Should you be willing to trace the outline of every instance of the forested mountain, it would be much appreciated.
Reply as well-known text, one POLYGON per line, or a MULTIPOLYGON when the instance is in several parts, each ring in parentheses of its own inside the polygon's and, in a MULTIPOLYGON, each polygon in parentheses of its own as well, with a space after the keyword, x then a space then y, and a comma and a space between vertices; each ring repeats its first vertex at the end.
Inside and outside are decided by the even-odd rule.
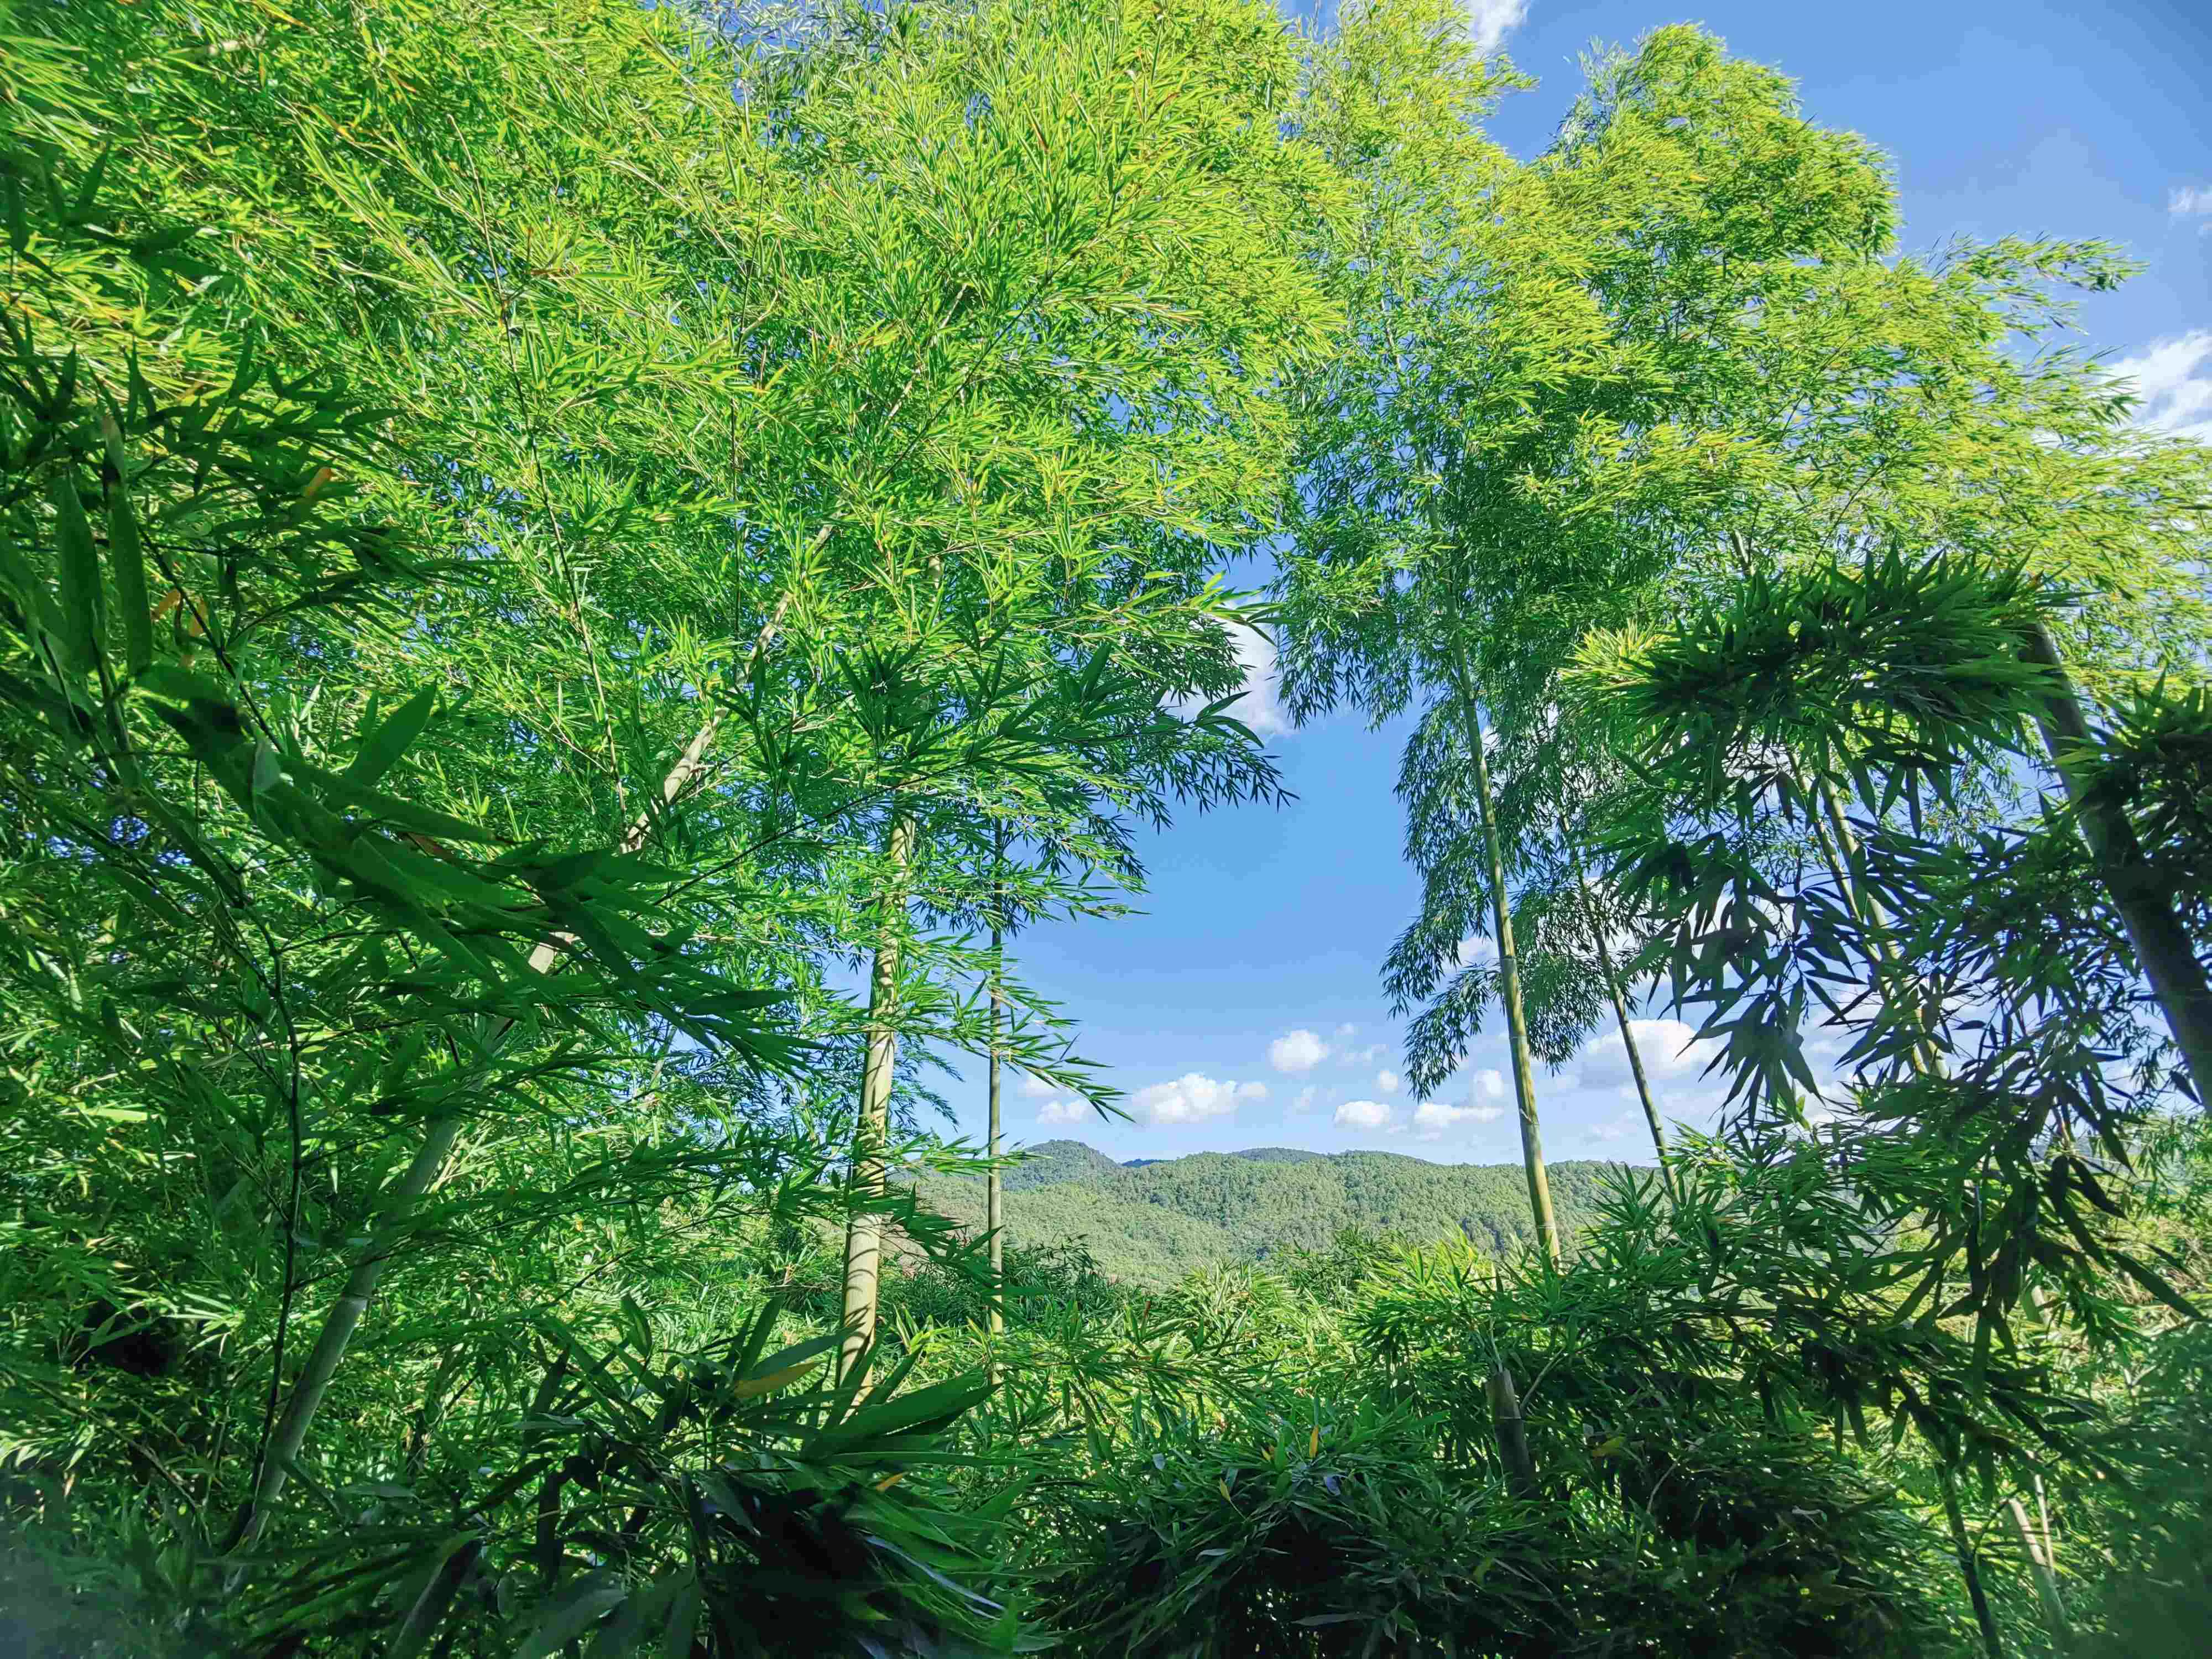
MULTIPOLYGON (((1025 1246, 1085 1242, 1103 1273, 1131 1283, 1164 1287, 1195 1267, 1265 1260, 1286 1247, 1323 1251, 1344 1229, 1389 1235, 1414 1245, 1462 1237, 1496 1258, 1508 1259, 1534 1238, 1522 1172, 1518 1165, 1449 1165, 1398 1154, 1364 1152, 1324 1155, 1275 1147, 1118 1164, 1081 1142, 1055 1139, 1030 1147, 1006 1175, 1007 1236, 1025 1246)), ((1623 1166, 1570 1161, 1550 1166, 1553 1196, 1570 1247, 1583 1222, 1593 1218, 1600 1180, 1623 1166)), ((974 1231, 983 1225, 981 1180, 951 1176, 922 1182, 918 1193, 927 1206, 974 1231)))

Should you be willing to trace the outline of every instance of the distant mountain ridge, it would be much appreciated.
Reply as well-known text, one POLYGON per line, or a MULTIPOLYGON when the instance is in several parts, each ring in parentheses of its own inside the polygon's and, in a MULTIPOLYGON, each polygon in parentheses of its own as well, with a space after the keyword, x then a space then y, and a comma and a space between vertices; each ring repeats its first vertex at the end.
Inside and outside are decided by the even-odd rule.
MULTIPOLYGON (((1234 1152, 1222 1155, 1261 1162, 1298 1162, 1324 1158, 1328 1155, 1299 1149, 1280 1147, 1262 1147, 1234 1152)), ((1177 1161, 1173 1159, 1139 1158, 1122 1160, 1120 1168, 1132 1170, 1177 1161)), ((1061 1140, 1040 1143, 1039 1150, 1048 1147, 1081 1147, 1086 1152, 1091 1150, 1082 1143, 1061 1140)))
MULTIPOLYGON (((1274 1146, 1121 1164, 1080 1141, 1055 1139, 1035 1145, 1005 1177, 1007 1237, 1024 1245, 1084 1239, 1107 1272, 1128 1282, 1165 1286, 1197 1267, 1260 1259, 1282 1247, 1322 1248, 1345 1227, 1391 1232, 1422 1243, 1459 1234, 1492 1254, 1508 1255, 1534 1238, 1522 1168, 1518 1164, 1438 1164, 1400 1154, 1368 1152, 1323 1154, 1274 1146)), ((1602 1179, 1622 1165, 1574 1159, 1549 1166, 1554 1206, 1564 1236, 1591 1218, 1602 1179)), ((983 1225, 983 1187, 980 1180, 933 1178, 922 1182, 919 1194, 933 1207, 973 1231, 983 1225)))

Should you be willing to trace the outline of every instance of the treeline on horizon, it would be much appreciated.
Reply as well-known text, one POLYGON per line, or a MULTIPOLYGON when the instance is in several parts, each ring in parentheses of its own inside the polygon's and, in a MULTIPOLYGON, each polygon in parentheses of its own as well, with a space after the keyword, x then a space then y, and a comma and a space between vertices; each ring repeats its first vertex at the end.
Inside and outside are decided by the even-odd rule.
POLYGON ((1598 56, 1553 142, 1516 159, 1482 125, 1525 81, 1441 0, 1371 0, 1313 34, 1252 0, 769 0, 634 6, 626 0, 54 0, 9 14, 0 69, 0 1630, 14 1651, 59 1656, 911 1656, 2195 1655, 2212 1622, 2212 1340, 2207 1334, 2212 912, 2212 450, 2151 433, 2069 329, 2069 294, 2127 279, 2118 249, 2024 236, 1914 251, 1881 150, 1808 118, 1785 76, 1685 26, 1598 56), (1482 1031, 1504 1035, 1523 1154, 1510 1240, 1318 1224, 1250 1259, 1119 1284, 1084 1247, 1027 1239, 996 1154, 1008 1072, 1114 1110, 1078 1021, 1020 976, 1022 930, 1044 920, 1107 927, 1144 889, 1139 832, 1282 799, 1276 764, 1237 714, 1251 629, 1270 636, 1291 714, 1405 723, 1399 793, 1422 900, 1384 966, 1413 1098, 1435 1099, 1482 1031), (1620 1030, 1657 1161, 1604 1179, 1543 1159, 1545 1069, 1620 1030), (1728 1103, 1710 1134, 1663 1129, 1629 1018, 1649 1002, 1699 1028, 1728 1103), (982 1146, 941 1133, 947 1089, 988 1089, 982 1146), (981 1216, 932 1206, 976 1180, 981 1216))
MULTIPOLYGON (((1358 1152, 1330 1155, 1274 1149, 1227 1154, 1206 1153, 1121 1165, 1082 1143, 1055 1139, 1028 1147, 1003 1176, 1003 1229, 1026 1247, 1078 1247, 1102 1277, 1133 1289, 1170 1290, 1194 1270, 1272 1259, 1287 1250, 1328 1251, 1346 1231, 1415 1246, 1465 1241, 1492 1258, 1510 1258, 1537 1239, 1520 1170, 1510 1165, 1441 1164, 1397 1154, 1358 1152)), ((1578 1160, 1548 1167, 1565 1249, 1571 1254, 1607 1187, 1629 1173, 1626 1166, 1578 1160)), ((987 1232, 988 1183, 976 1176, 925 1176, 915 1188, 919 1204, 976 1238, 987 1232)))

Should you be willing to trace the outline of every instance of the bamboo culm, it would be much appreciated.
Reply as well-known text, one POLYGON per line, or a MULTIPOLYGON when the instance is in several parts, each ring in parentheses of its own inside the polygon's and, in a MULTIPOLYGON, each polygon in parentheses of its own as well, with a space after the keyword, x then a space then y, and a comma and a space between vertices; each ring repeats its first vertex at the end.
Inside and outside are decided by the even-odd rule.
POLYGON ((1499 993, 1508 1023, 1510 1054, 1532 1212, 1540 1242, 1550 1263, 1559 1266, 1562 1253, 1542 1150, 1535 1100, 1533 1066, 1520 988, 1501 841, 1498 831, 1476 690, 1462 667, 1457 672, 1462 714, 1472 755, 1478 808, 1492 902, 1494 938, 1499 954, 1499 993))
POLYGON ((2071 1632, 2056 1575, 2045 1547, 2018 1496, 2006 1500, 2005 1508, 2008 1518, 2030 1570, 2042 1618, 2056 1648, 2063 1653, 2071 1644, 2071 1632))
MULTIPOLYGON (((295 1383, 257 1469, 253 1492, 234 1528, 234 1549, 252 1544, 264 1527, 285 1487, 327 1389, 374 1294, 384 1270, 401 1240, 404 1216, 434 1185, 451 1155, 465 1119, 459 1113, 431 1121, 416 1152, 398 1180, 380 1195, 376 1206, 385 1223, 354 1261, 340 1296, 327 1316, 306 1365, 295 1383)), ((662 782, 659 807, 672 805, 696 775, 718 731, 719 718, 709 718, 694 736, 662 782)), ((657 815, 649 810, 635 817, 617 844, 622 854, 635 854, 652 835, 657 815)), ((542 975, 553 970, 567 942, 557 935, 538 942, 528 960, 531 971, 542 975)), ((485 1033, 484 1047, 495 1052, 512 1033, 514 1021, 502 1019, 485 1033)))
MULTIPOLYGON (((1004 1279, 1004 1231, 1003 1183, 997 1161, 1001 1154, 1001 1086, 1003 1065, 1000 1042, 1005 1006, 1002 969, 1004 934, 1004 890, 1002 882, 994 890, 991 937, 992 962, 988 1097, 988 1154, 992 1163, 987 1177, 986 1209, 990 1282, 989 1331, 995 1338, 1003 1329, 1004 1279)), ((994 836, 994 864, 1002 874, 1006 838, 1002 829, 994 836)), ((993 1382, 996 1377, 995 1351, 991 1364, 993 1382)))
POLYGON ((1591 897, 1578 848, 1570 839, 1568 845, 1577 888, 1613 1007, 1638 1095, 1651 1135, 1662 1185, 1670 1199, 1679 1201, 1680 1196, 1663 1128, 1633 1031, 1621 981, 1604 930, 1591 897))
POLYGON ((1975 1551, 1967 1534, 1948 1458, 1937 1461, 1943 1506, 1958 1565, 1968 1591, 1976 1622, 1990 1659, 2005 1659, 2002 1642, 1980 1577, 1975 1551))
POLYGON ((1508 1487, 1517 1498, 1534 1499, 1539 1492, 1522 1408, 1514 1378, 1502 1358, 1495 1364, 1486 1382, 1501 1459, 1505 1472, 1508 1487))
POLYGON ((2212 988, 2172 901, 2150 864, 2123 805, 2098 788, 2082 764, 2082 757, 2095 753, 2095 738, 2048 628, 2038 623, 2031 635, 2027 657, 2049 670, 2053 688, 2046 696, 2042 726, 2045 746, 2079 818, 2085 840, 2202 1101, 2212 1089, 2212 988))
POLYGON ((842 1384, 872 1345, 878 1319, 884 1228, 880 1201, 886 1190, 885 1154, 896 1052, 896 985, 903 936, 904 895, 916 837, 915 820, 902 811, 891 822, 885 852, 886 890, 871 976, 868 1031, 851 1167, 852 1207, 845 1245, 842 1312, 844 1335, 838 1357, 837 1379, 842 1384))

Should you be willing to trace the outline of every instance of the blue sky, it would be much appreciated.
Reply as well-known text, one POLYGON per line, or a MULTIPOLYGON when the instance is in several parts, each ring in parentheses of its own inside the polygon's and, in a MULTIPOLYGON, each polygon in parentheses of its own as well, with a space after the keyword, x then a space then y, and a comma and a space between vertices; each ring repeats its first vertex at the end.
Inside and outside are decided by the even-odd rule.
MULTIPOLYGON (((1500 1036, 1493 1031, 1425 1114, 1398 1082, 1401 1032, 1378 988, 1382 959, 1418 901, 1392 788, 1402 732, 1340 715, 1300 732, 1283 723, 1258 676, 1255 714, 1298 799, 1279 811, 1251 807, 1186 820, 1144 847, 1152 880, 1142 915, 1117 922, 1042 928, 1019 940, 1022 974, 1080 1020, 1083 1048, 1131 1097, 1132 1123, 1065 1119, 1067 1103, 1010 1088, 1005 1114, 1014 1142, 1073 1135, 1122 1159, 1277 1144, 1326 1151, 1380 1147, 1449 1162, 1508 1162, 1520 1155, 1500 1036)), ((1743 0, 1677 11, 1651 0, 1473 0, 1471 14, 1540 85, 1501 108, 1489 131, 1523 156, 1542 148, 1580 85, 1579 53, 1680 20, 1705 23, 1738 54, 1776 64, 1797 79, 1813 118, 1865 134, 1895 158, 1909 248, 2012 234, 2109 238, 2148 264, 2142 277, 2083 307, 2086 343, 2135 372, 2152 422, 2212 436, 2212 4, 2122 1, 2068 9, 2013 0, 1874 0, 1847 7, 1743 0)), ((1617 1040, 1611 1036, 1561 1077, 1539 1080, 1547 1152, 1551 1158, 1649 1156, 1617 1040)), ((1670 1059, 1685 1032, 1654 1024, 1644 1044, 1670 1115, 1702 1121, 1714 1103, 1695 1055, 1670 1059)), ((967 1132, 980 1135, 984 1118, 981 1066, 948 1091, 967 1132)))

